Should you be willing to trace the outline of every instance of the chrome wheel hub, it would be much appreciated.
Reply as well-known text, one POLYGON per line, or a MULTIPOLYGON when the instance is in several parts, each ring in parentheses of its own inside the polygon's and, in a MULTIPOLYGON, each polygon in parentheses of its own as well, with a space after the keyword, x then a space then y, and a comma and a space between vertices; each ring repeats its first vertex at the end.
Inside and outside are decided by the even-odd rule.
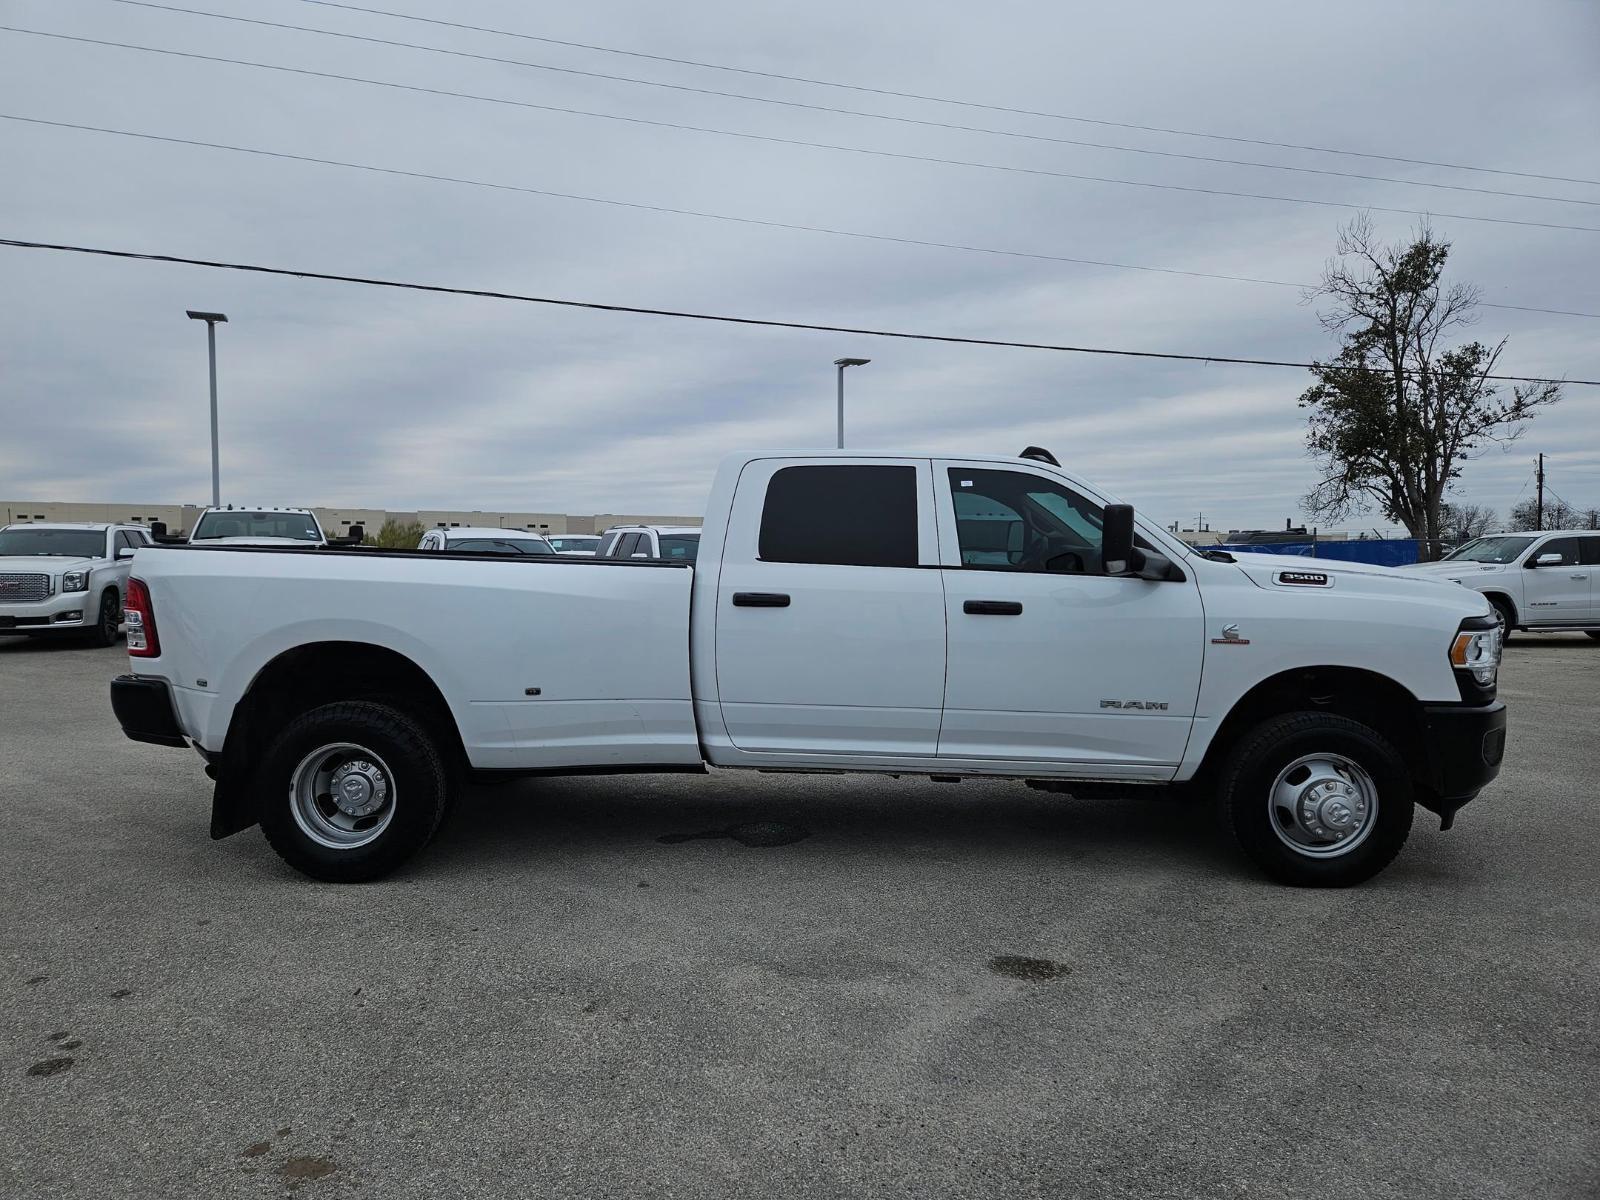
POLYGON ((302 831, 316 843, 334 849, 352 849, 368 844, 382 834, 393 818, 395 793, 392 773, 382 758, 366 748, 350 743, 334 743, 317 748, 303 758, 294 771, 289 785, 291 812, 302 831))
POLYGON ((1330 752, 1298 757, 1280 772, 1269 791, 1267 802, 1273 828, 1280 840, 1301 855, 1321 858, 1334 857, 1350 852, 1370 834, 1378 809, 1378 792, 1369 774, 1355 761, 1343 755, 1330 752))

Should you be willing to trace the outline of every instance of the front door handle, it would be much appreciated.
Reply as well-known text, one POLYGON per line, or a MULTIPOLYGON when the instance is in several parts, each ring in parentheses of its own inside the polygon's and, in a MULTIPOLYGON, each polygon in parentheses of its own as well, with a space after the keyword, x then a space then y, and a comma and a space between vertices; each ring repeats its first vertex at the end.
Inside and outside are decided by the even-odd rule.
POLYGON ((1576 580, 1584 580, 1588 578, 1588 576, 1585 572, 1584 574, 1574 574, 1570 576, 1571 579, 1576 580))
POLYGON ((1020 615, 1024 609, 1021 602, 992 600, 966 600, 963 605, 963 612, 970 615, 1020 615))
POLYGON ((782 608, 790 606, 791 600, 789 594, 758 592, 737 592, 733 594, 732 602, 734 606, 745 607, 782 608))

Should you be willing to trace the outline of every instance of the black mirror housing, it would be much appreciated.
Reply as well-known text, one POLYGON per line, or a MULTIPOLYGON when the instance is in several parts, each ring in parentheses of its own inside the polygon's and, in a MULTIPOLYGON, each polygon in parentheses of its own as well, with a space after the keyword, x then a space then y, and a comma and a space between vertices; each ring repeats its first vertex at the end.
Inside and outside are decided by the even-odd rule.
POLYGON ((1102 569, 1105 574, 1115 576, 1137 574, 1143 564, 1135 561, 1136 551, 1134 544, 1134 508, 1125 504, 1111 504, 1104 507, 1102 521, 1102 569))

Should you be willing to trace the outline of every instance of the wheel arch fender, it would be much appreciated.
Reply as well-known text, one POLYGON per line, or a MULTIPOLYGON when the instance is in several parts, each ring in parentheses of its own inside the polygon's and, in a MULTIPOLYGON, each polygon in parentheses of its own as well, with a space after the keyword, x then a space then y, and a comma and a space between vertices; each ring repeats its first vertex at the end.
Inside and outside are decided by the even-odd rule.
POLYGON ((252 770, 279 729, 300 712, 341 700, 371 700, 401 710, 437 735, 440 753, 455 772, 465 768, 467 759, 459 723, 438 683, 414 659, 391 647, 365 641, 327 640, 287 648, 260 666, 233 709, 221 752, 211 761, 207 772, 216 780, 210 836, 221 839, 257 823, 252 770))

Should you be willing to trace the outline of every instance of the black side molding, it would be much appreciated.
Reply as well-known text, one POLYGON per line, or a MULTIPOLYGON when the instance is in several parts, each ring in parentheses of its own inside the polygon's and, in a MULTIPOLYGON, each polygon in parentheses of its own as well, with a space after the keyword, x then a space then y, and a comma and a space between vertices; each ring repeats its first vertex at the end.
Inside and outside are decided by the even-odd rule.
POLYGON ((751 592, 735 592, 732 599, 733 606, 743 607, 785 608, 790 606, 791 600, 789 594, 779 593, 751 592))
POLYGON ((129 674, 114 678, 110 686, 112 708, 125 735, 132 740, 174 747, 186 747, 188 742, 178 725, 169 689, 165 681, 142 679, 129 674))

